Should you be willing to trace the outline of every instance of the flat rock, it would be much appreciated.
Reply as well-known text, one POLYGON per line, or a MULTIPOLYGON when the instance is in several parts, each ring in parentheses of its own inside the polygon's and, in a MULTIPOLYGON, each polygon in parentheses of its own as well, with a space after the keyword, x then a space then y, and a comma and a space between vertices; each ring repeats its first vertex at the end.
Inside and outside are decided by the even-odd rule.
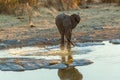
POLYGON ((46 59, 42 59, 28 58, 0 58, 0 70, 5 71, 18 71, 33 70, 42 68, 51 69, 63 69, 68 67, 83 66, 88 65, 94 63, 92 61, 84 59, 79 59, 75 60, 70 64, 68 65, 64 63, 61 63, 61 60, 57 59, 48 60, 46 59))
POLYGON ((120 39, 113 39, 109 41, 110 43, 115 44, 120 44, 120 39))
POLYGON ((85 59, 82 59, 78 60, 74 60, 73 63, 72 62, 69 66, 73 67, 74 66, 82 66, 92 64, 93 62, 89 60, 85 59))
POLYGON ((7 62, 7 63, 1 65, 0 67, 2 71, 12 71, 10 70, 15 71, 24 71, 26 69, 20 65, 17 64, 13 62, 9 63, 11 62, 7 62))
POLYGON ((67 65, 63 63, 57 63, 59 64, 49 65, 48 65, 43 68, 52 69, 62 69, 67 68, 67 65))

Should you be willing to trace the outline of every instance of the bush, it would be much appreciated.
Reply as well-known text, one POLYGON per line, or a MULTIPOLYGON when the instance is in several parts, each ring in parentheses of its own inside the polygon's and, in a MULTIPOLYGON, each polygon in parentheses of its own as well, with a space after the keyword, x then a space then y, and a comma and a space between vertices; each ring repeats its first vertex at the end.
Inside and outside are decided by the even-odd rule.
MULTIPOLYGON (((30 3, 28 4, 32 7, 37 5, 37 7, 45 7, 49 8, 52 7, 58 10, 64 10, 75 9, 79 7, 79 6, 83 4, 83 5, 87 3, 95 2, 97 0, 0 0, 0 15, 1 13, 8 14, 15 14, 16 10, 18 10, 18 8, 21 9, 21 6, 23 10, 25 8, 26 10, 26 3, 30 3)), ((118 3, 120 6, 120 0, 98 0, 104 3, 118 3)))
POLYGON ((118 0, 118 4, 120 7, 120 0, 118 0))
POLYGON ((18 8, 18 6, 19 8, 21 4, 25 4, 28 3, 32 6, 34 6, 37 2, 37 0, 0 0, 0 15, 1 13, 6 14, 14 14, 15 12, 18 8))
POLYGON ((6 14, 4 13, 9 14, 14 14, 16 10, 19 10, 17 9, 21 7, 20 6, 24 4, 29 3, 30 6, 34 6, 38 4, 39 3, 40 4, 39 7, 43 6, 44 7, 49 7, 47 8, 52 7, 58 10, 65 10, 78 8, 80 4, 80 0, 0 0, 0 13, 2 13, 6 14))
POLYGON ((17 3, 17 1, 15 0, 0 0, 0 13, 9 13, 7 14, 12 13, 13 13, 16 7, 17 3))

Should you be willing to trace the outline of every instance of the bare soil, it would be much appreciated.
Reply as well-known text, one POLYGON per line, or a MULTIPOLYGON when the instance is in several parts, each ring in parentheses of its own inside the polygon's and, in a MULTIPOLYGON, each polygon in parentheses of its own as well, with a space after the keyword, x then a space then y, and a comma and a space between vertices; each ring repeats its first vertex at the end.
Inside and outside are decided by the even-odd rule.
POLYGON ((120 39, 120 7, 113 5, 90 5, 90 8, 86 9, 82 9, 74 10, 59 12, 53 12, 51 15, 51 11, 42 11, 41 15, 38 17, 34 17, 34 23, 36 27, 31 28, 31 27, 28 26, 28 22, 26 17, 25 20, 21 21, 16 18, 16 16, 12 16, 6 15, 8 16, 2 15, 0 15, 0 43, 2 43, 6 40, 16 40, 22 43, 18 45, 16 44, 14 44, 8 47, 31 46, 40 46, 53 45, 60 44, 60 35, 56 27, 54 20, 56 15, 62 13, 71 14, 76 13, 80 15, 81 17, 81 21, 78 25, 73 31, 72 37, 72 41, 75 43, 79 42, 98 41, 108 40, 115 39, 120 39), (37 40, 38 40, 38 42, 36 42, 30 45, 26 42, 28 42, 32 40, 33 42, 37 40), (39 41, 39 39, 42 39, 42 42, 41 40, 39 41))

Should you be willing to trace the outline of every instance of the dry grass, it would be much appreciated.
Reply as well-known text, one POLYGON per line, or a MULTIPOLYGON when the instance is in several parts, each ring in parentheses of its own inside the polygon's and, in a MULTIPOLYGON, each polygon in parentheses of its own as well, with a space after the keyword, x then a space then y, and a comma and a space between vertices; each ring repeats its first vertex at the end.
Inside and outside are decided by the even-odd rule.
POLYGON ((23 0, 0 0, 0 13, 9 14, 15 14, 15 12, 18 8, 19 7, 24 5, 20 5, 22 4, 20 3, 25 4, 28 2, 31 6, 37 5, 36 4, 37 0, 24 0, 24 2, 26 3, 22 3, 23 0), (25 2, 25 1, 26 1, 26 2, 25 2))
POLYGON ((56 13, 56 11, 51 14, 51 10, 50 10, 46 8, 41 9, 41 14, 39 17, 35 17, 34 20, 34 22, 36 26, 35 28, 31 28, 28 26, 26 26, 28 22, 27 23, 27 18, 24 19, 26 20, 22 22, 15 18, 17 17, 14 16, 0 15, 0 40, 4 40, 13 39, 22 40, 34 38, 48 38, 46 39, 60 38, 60 36, 55 24, 54 20, 56 15, 62 13, 71 14, 76 13, 80 15, 81 17, 81 21, 79 25, 74 29, 72 38, 79 38, 82 36, 88 37, 92 37, 95 39, 104 39, 119 38, 120 36, 120 16, 120 11, 118 6, 102 5, 90 5, 91 8, 87 9, 82 9, 66 11, 59 12, 58 10, 56 13), (100 29, 102 28, 106 29, 104 30, 100 29), (117 27, 119 28, 116 28, 117 27))
MULTIPOLYGON (((84 0, 38 0, 40 1, 36 0, 0 0, 0 15, 1 13, 8 14, 16 14, 16 10, 21 9, 19 10, 23 9, 24 12, 26 10, 24 10, 26 7, 26 3, 30 3, 28 4, 32 7, 34 7, 34 9, 39 7, 54 8, 60 11, 63 10, 77 9, 81 6, 80 5, 84 4, 82 5, 87 4, 88 4, 92 2, 96 2, 96 0, 86 0, 88 1, 84 0)), ((120 6, 120 0, 98 0, 100 3, 100 1, 104 3, 118 3, 120 6)))

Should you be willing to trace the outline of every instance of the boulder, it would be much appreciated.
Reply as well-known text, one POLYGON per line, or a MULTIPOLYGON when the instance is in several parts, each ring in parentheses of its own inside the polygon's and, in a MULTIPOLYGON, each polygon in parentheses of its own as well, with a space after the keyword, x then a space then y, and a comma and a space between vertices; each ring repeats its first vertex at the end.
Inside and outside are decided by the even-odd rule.
POLYGON ((109 41, 110 43, 115 44, 120 44, 120 39, 113 39, 109 41))

